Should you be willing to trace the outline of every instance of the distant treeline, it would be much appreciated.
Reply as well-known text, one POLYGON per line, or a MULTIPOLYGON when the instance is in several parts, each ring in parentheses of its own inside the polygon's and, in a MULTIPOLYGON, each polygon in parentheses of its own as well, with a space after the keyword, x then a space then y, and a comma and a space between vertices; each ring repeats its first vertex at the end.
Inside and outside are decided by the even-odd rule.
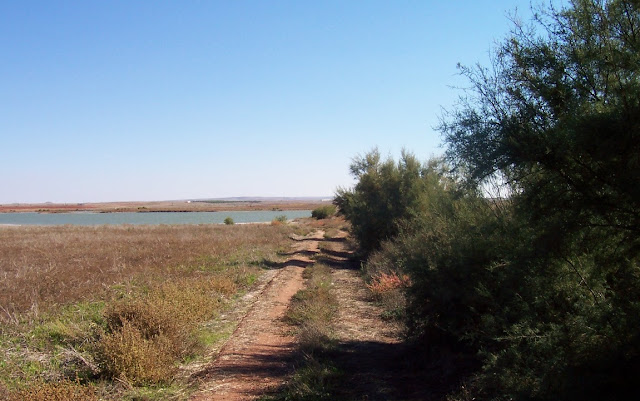
POLYGON ((640 5, 631 1, 574 0, 567 8, 538 9, 530 25, 517 24, 494 54, 492 67, 461 68, 471 87, 454 110, 444 113, 439 129, 447 145, 446 157, 423 164, 407 151, 398 162, 382 159, 377 149, 354 160, 350 170, 357 179, 355 187, 338 191, 335 203, 350 222, 360 247, 369 279, 394 278, 407 300, 401 312, 410 339, 423 353, 423 359, 435 382, 447 384, 447 400, 605 400, 638 399, 640 392, 640 136, 640 5))

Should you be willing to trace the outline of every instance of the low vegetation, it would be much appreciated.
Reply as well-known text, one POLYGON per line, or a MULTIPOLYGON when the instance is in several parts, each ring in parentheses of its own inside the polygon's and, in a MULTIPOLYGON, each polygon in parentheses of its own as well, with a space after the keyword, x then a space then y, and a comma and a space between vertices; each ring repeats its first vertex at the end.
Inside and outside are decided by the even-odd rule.
POLYGON ((67 399, 72 400, 117 399, 186 398, 190 384, 180 374, 181 366, 197 358, 211 343, 211 338, 223 339, 218 333, 209 333, 210 322, 256 279, 263 267, 273 265, 277 252, 287 246, 288 228, 264 225, 218 226, 196 226, 10 227, 0 228, 0 270, 4 274, 0 280, 0 349, 0 392, 6 399, 67 399))
POLYGON ((306 352, 313 352, 322 348, 330 337, 331 321, 336 312, 337 302, 331 288, 331 280, 330 269, 327 265, 317 264, 305 270, 304 275, 306 279, 306 288, 295 294, 286 315, 287 321, 297 327, 298 345, 306 352))
POLYGON ((105 308, 106 332, 100 339, 98 344, 106 375, 134 384, 149 384, 167 382, 172 378, 175 370, 174 361, 183 359, 196 351, 199 344, 196 336, 199 325, 213 318, 222 307, 226 299, 238 290, 238 285, 233 279, 225 275, 214 277, 178 280, 160 284, 143 295, 115 301, 105 308))
MULTIPOLYGON (((384 308, 384 312, 383 317, 393 320, 400 320, 405 317, 406 299, 405 292, 411 285, 411 280, 408 274, 400 273, 394 270, 387 273, 383 271, 379 271, 372 266, 376 263, 372 260, 366 266, 366 270, 368 282, 367 287, 371 293, 375 301, 381 304, 384 308)), ((384 260, 385 266, 389 266, 388 261, 384 260)))
POLYGON ((305 269, 306 288, 294 295, 286 315, 286 320, 295 327, 299 354, 298 363, 295 372, 286 385, 277 396, 264 397, 262 401, 327 400, 332 400, 333 389, 337 385, 340 374, 337 368, 333 364, 327 353, 333 346, 331 335, 332 322, 337 309, 337 301, 331 287, 331 271, 328 266, 321 264, 316 264, 305 269))
POLYGON ((56 382, 40 382, 34 383, 29 387, 16 392, 10 392, 6 389, 3 391, 0 387, 0 397, 6 401, 22 401, 26 400, 33 401, 99 401, 95 388, 89 386, 81 385, 80 383, 66 380, 56 382))
POLYGON ((286 224, 288 221, 288 219, 286 215, 277 215, 272 221, 272 225, 279 225, 286 224))
POLYGON ((111 226, 89 227, 60 226, 50 227, 0 227, 0 252, 3 256, 0 260, 0 318, 11 321, 13 315, 30 311, 34 316, 50 307, 85 300, 125 294, 134 286, 145 286, 150 282, 166 276, 176 277, 197 275, 201 271, 209 271, 225 264, 236 265, 266 256, 271 249, 282 245, 286 239, 286 232, 278 228, 266 228, 259 225, 244 225, 231 227, 210 225, 178 226, 111 226))

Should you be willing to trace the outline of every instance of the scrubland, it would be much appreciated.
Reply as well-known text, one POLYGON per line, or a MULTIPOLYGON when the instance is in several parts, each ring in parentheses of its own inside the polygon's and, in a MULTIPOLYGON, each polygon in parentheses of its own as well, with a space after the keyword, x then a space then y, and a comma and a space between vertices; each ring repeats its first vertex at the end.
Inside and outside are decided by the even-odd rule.
POLYGON ((0 396, 9 399, 68 399, 72 400, 109 399, 180 399, 188 396, 190 383, 179 378, 180 366, 192 360, 225 335, 209 328, 217 315, 254 282, 264 268, 278 261, 278 252, 286 247, 291 228, 285 225, 197 226, 0 227, 0 385, 0 396))

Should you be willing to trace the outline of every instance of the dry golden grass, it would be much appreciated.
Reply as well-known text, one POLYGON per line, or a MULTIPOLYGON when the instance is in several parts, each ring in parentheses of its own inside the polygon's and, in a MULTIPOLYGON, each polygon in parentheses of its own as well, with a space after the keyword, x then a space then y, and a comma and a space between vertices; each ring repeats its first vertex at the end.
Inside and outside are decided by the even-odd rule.
POLYGON ((13 319, 16 312, 48 310, 52 306, 107 296, 105 292, 115 284, 123 285, 122 291, 127 291, 126 284, 132 280, 152 282, 154 277, 160 276, 162 280, 195 275, 198 269, 207 270, 220 263, 227 264, 242 260, 259 262, 261 258, 279 248, 286 242, 287 229, 279 226, 259 225, 226 226, 210 225, 191 226, 111 226, 89 227, 60 226, 48 227, 0 227, 0 319, 13 319))
POLYGON ((0 380, 0 398, 67 399, 93 399, 94 389, 68 380, 79 376, 83 382, 94 383, 102 393, 101 399, 120 399, 122 394, 115 383, 126 383, 126 389, 150 384, 156 389, 159 382, 178 387, 173 376, 181 362, 196 355, 204 345, 198 337, 202 324, 213 319, 232 297, 254 280, 262 266, 272 266, 278 250, 288 248, 290 227, 265 225, 110 226, 92 227, 59 226, 53 227, 0 227, 0 380))
POLYGON ((109 376, 131 384, 148 384, 170 381, 175 370, 174 361, 181 359, 193 352, 198 346, 197 339, 192 336, 198 325, 209 320, 218 312, 222 305, 221 298, 235 293, 238 288, 236 284, 231 278, 223 276, 204 278, 183 278, 174 282, 165 282, 152 288, 147 295, 118 300, 109 305, 104 312, 108 333, 101 337, 98 347, 100 356, 109 376))
POLYGON ((100 344, 100 350, 105 359, 106 372, 109 376, 130 384, 152 384, 162 382, 170 379, 175 370, 174 363, 175 359, 173 339, 163 331, 150 338, 133 323, 125 321, 122 326, 102 338, 100 344))
POLYGON ((84 386, 72 381, 64 380, 59 382, 51 383, 40 382, 35 384, 30 388, 14 393, 5 391, 4 395, 0 392, 0 396, 4 396, 3 400, 10 401, 21 401, 25 400, 34 401, 98 401, 98 398, 93 388, 88 386, 84 386))

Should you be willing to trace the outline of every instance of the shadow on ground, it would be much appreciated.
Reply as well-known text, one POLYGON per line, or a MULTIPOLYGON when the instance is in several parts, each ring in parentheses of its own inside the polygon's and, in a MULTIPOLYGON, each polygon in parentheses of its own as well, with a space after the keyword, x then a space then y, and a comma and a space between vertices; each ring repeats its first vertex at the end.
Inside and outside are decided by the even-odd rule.
POLYGON ((260 261, 252 264, 266 269, 271 270, 281 269, 287 266, 307 267, 315 262, 314 260, 310 260, 310 256, 307 256, 307 253, 304 252, 300 253, 295 253, 290 255, 297 257, 292 257, 282 262, 275 261, 268 259, 263 259, 260 261))
MULTIPOLYGON (((273 346, 263 346, 259 352, 242 354, 243 363, 239 364, 234 362, 228 363, 223 361, 191 376, 190 379, 195 382, 203 382, 208 380, 213 377, 236 377, 248 382, 281 382, 291 375, 293 371, 295 362, 295 354, 289 347, 273 346)), ((273 391, 275 389, 265 389, 260 386, 248 386, 242 393, 242 398, 251 399, 261 396, 273 391)), ((223 380, 215 391, 227 391, 223 380)))
MULTIPOLYGON (((442 399, 442 385, 432 381, 427 373, 431 371, 422 364, 424 359, 415 354, 414 350, 404 342, 362 341, 340 341, 322 355, 340 372, 338 382, 331 397, 336 400, 365 400, 369 401, 380 400, 410 401, 442 399)), ((355 255, 355 249, 345 237, 325 239, 325 244, 320 246, 321 253, 314 258, 318 263, 322 263, 334 269, 357 270, 361 269, 361 263, 355 255)), ((371 302, 371 299, 360 299, 365 302, 371 302)))
POLYGON ((416 360, 411 351, 404 343, 391 344, 372 341, 353 341, 338 344, 335 350, 327 353, 328 358, 341 373, 340 383, 334 396, 339 400, 381 400, 413 401, 438 399, 437 394, 431 392, 425 382, 426 378, 424 370, 416 368, 415 364, 416 360))
POLYGON ((316 262, 324 264, 334 269, 338 269, 357 270, 360 268, 360 262, 355 259, 351 259, 345 260, 323 255, 315 257, 316 262))
POLYGON ((348 242, 347 238, 342 237, 334 238, 326 237, 324 238, 295 236, 290 238, 297 242, 304 242, 313 241, 321 244, 325 243, 327 246, 320 245, 320 250, 299 249, 295 249, 285 252, 279 252, 278 255, 289 259, 281 262, 274 261, 266 258, 254 263, 254 265, 263 267, 267 269, 280 269, 290 265, 301 267, 306 267, 315 263, 321 263, 337 269, 360 269, 360 263, 354 256, 354 252, 348 242), (342 249, 332 249, 336 244, 340 244, 342 249))
POLYGON ((195 380, 202 380, 213 376, 230 375, 236 375, 247 376, 254 379, 268 377, 281 376, 290 373, 293 360, 290 348, 275 346, 269 347, 264 347, 263 352, 243 355, 245 362, 241 365, 236 364, 232 365, 228 365, 224 363, 213 367, 209 367, 190 377, 195 380))

